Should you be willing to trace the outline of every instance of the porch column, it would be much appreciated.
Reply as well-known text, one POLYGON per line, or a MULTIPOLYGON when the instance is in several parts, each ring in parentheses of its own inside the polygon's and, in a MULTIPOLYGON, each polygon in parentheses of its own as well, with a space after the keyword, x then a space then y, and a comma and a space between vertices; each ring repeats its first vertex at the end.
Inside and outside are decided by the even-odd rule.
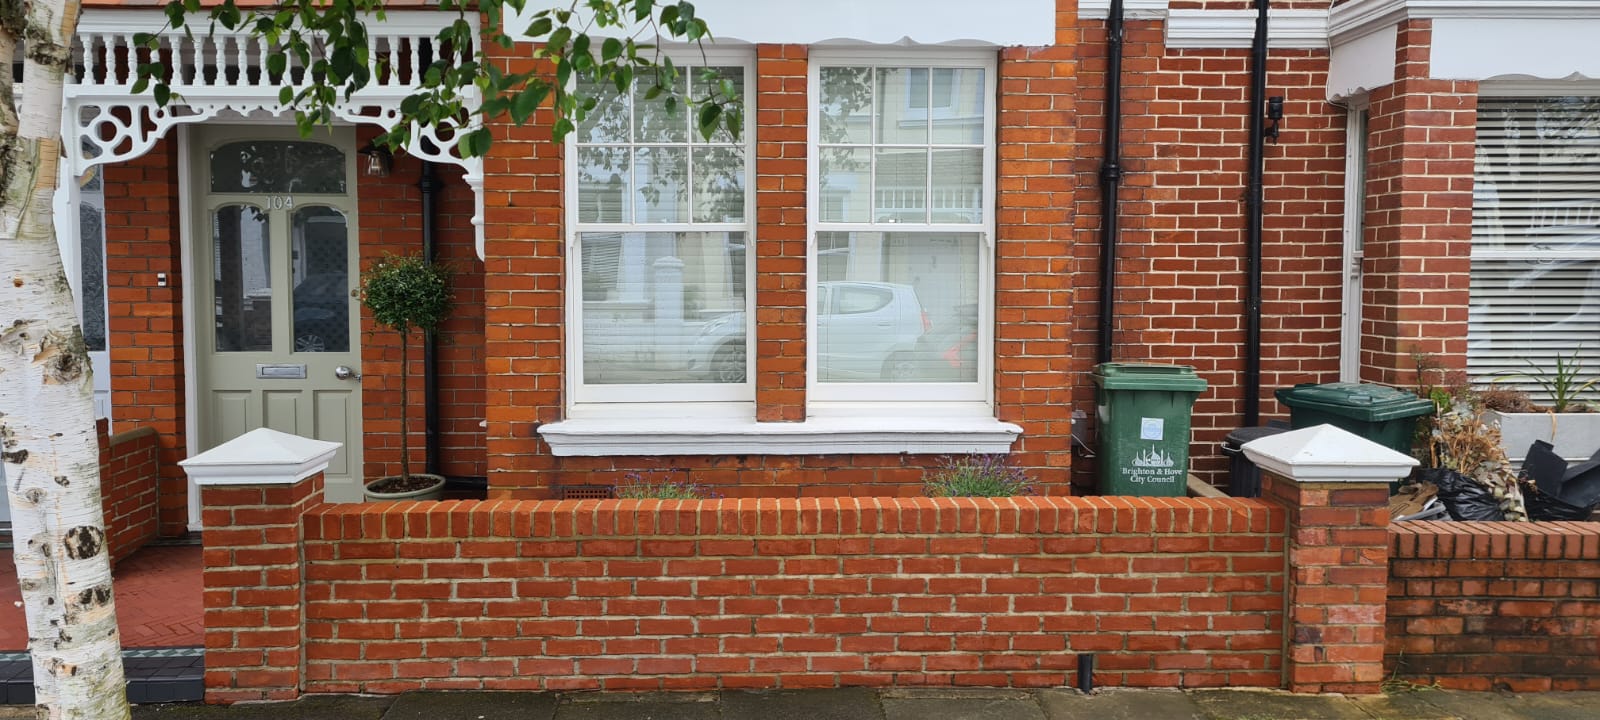
POLYGON ((1417 460, 1330 425, 1321 425, 1252 441, 1243 447, 1246 456, 1263 470, 1262 497, 1288 509, 1286 555, 1284 687, 1294 693, 1379 693, 1383 674, 1388 572, 1388 484, 1407 475, 1417 460))
POLYGON ((323 472, 342 444, 309 439, 262 427, 180 463, 200 488, 204 541, 205 701, 220 704, 254 700, 290 700, 299 697, 304 681, 304 579, 302 515, 322 502, 323 472))

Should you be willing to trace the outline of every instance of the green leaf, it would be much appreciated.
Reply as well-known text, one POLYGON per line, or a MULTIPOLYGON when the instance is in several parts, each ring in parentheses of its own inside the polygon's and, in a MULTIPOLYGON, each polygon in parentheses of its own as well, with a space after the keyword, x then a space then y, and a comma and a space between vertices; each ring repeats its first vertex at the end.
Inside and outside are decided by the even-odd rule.
POLYGON ((698 127, 704 139, 710 140, 718 128, 718 122, 721 117, 723 110, 721 106, 714 103, 706 103, 699 108, 697 120, 698 127))
POLYGON ((641 23, 647 21, 652 16, 654 3, 653 0, 634 0, 634 8, 635 22, 641 23))
POLYGON ((171 99, 171 91, 169 86, 164 83, 155 85, 153 93, 154 98, 158 106, 165 107, 171 99))

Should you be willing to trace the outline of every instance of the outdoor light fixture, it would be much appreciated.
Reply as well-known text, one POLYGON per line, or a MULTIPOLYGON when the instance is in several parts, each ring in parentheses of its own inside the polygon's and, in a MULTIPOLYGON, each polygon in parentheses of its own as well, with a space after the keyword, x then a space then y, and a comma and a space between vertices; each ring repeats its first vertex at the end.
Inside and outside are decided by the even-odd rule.
POLYGON ((1267 101, 1266 116, 1271 122, 1270 127, 1263 127, 1263 137, 1270 137, 1276 143, 1279 137, 1280 123, 1284 114, 1284 96, 1270 96, 1267 101))
POLYGON ((357 153, 362 157, 364 162, 362 170, 364 176, 371 177, 387 177, 392 169, 393 155, 387 148, 377 146, 370 142, 357 153))

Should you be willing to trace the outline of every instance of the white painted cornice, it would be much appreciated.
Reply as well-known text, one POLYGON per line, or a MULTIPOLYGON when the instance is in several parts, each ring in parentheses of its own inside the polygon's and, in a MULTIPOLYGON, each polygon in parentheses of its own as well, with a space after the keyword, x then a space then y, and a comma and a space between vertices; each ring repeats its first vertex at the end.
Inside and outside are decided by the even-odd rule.
MULTIPOLYGON (((1166 31, 1167 48, 1249 48, 1253 41, 1258 12, 1251 10, 1183 10, 1170 10, 1166 31)), ((1328 45, 1328 12, 1323 10, 1269 10, 1268 43, 1270 48, 1325 49, 1328 45)))
POLYGON ((1409 19, 1461 18, 1470 19, 1587 19, 1600 18, 1600 3, 1593 0, 1352 0, 1332 9, 1327 26, 1333 44, 1364 35, 1380 27, 1409 19))
MULTIPOLYGON (((1168 15, 1170 0, 1124 0, 1124 18, 1134 20, 1163 19, 1168 15)), ((1108 18, 1111 0, 1079 0, 1079 19, 1103 19, 1108 18)))

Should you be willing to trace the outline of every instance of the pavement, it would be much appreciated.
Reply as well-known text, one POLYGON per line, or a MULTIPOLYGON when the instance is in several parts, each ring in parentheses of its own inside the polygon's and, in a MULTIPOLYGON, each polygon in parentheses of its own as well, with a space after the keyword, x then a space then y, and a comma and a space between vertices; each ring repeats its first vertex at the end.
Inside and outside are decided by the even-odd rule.
MULTIPOLYGON (((1365 697, 1296 695, 1263 690, 1145 690, 1105 689, 1086 695, 1073 690, 939 689, 847 689, 660 693, 604 693, 420 692, 391 696, 312 695, 292 703, 242 704, 226 707, 186 703, 136 706, 134 720, 1593 720, 1600 717, 1600 692, 1516 694, 1451 691, 1412 687, 1388 694, 1365 697)), ((32 708, 0 708, 0 719, 32 718, 32 708)))

